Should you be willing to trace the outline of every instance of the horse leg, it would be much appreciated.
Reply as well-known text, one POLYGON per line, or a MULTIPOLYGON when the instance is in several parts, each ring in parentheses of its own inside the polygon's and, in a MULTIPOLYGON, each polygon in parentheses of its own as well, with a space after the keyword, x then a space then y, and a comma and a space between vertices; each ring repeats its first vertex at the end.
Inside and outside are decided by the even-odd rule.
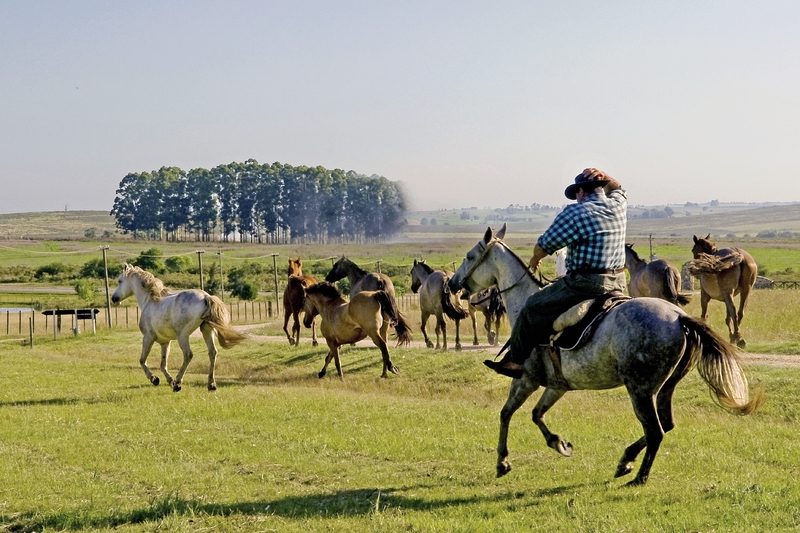
POLYGON ((185 332, 181 332, 178 337, 178 342, 184 357, 182 365, 172 384, 173 391, 178 392, 181 390, 182 380, 190 362, 193 357, 193 355, 189 341, 189 334, 185 332))
POLYGON ((434 346, 430 340, 426 332, 426 326, 429 316, 430 318, 430 313, 424 312, 421 315, 421 329, 425 342, 427 348, 433 348, 434 346))
POLYGON ((490 345, 495 345, 496 343, 495 339, 497 334, 492 332, 491 325, 491 317, 489 313, 484 313, 484 328, 486 332, 487 336, 487 340, 490 345))
POLYGON ((173 384, 173 378, 168 369, 168 361, 170 350, 171 345, 171 341, 166 342, 161 344, 161 362, 160 367, 162 372, 165 376, 168 384, 173 384))
POLYGON ((725 321, 729 331, 730 342, 738 345, 740 338, 739 326, 735 304, 733 300, 733 295, 729 293, 725 295, 724 301, 726 308, 726 316, 725 321))
POLYGON ((566 390, 561 390, 546 388, 532 412, 532 421, 535 423, 542 433, 548 446, 564 456, 571 457, 573 449, 571 443, 563 440, 559 435, 551 433, 545 424, 543 419, 546 412, 565 394, 566 390))
MULTIPOLYGON (((737 316, 737 325, 740 327, 743 319, 744 311, 751 287, 747 285, 741 289, 739 295, 740 299, 738 311, 737 316)), ((745 348, 746 344, 745 340, 740 335, 737 341, 737 345, 741 348, 745 348)))
POLYGON ((631 457, 635 458, 642 449, 646 448, 645 455, 636 477, 626 485, 631 486, 638 486, 646 483, 654 460, 664 436, 664 431, 660 423, 655 400, 652 394, 643 391, 639 392, 633 390, 628 386, 635 412, 644 430, 644 436, 627 448, 617 468, 617 474, 621 475, 620 470, 625 459, 631 457))
POLYGON ((441 347, 442 351, 446 351, 447 349, 446 324, 442 316, 437 314, 435 318, 436 318, 436 332, 437 340, 435 349, 440 349, 439 337, 440 331, 442 336, 442 342, 441 347))
POLYGON ((496 472, 497 478, 507 474, 511 469, 511 464, 508 460, 509 451, 507 445, 508 432, 511 419, 514 414, 538 387, 528 379, 524 377, 521 379, 516 379, 512 381, 507 400, 500 412, 500 427, 497 451, 497 459, 496 472))
POLYGON ((499 330, 500 324, 501 316, 499 313, 495 315, 495 320, 494 329, 490 342, 491 345, 496 346, 498 343, 499 330))
POLYGON ((455 323, 456 332, 455 341, 455 350, 459 352, 462 348, 462 347, 460 339, 460 324, 461 320, 456 318, 455 323))
POLYGON ((155 340, 151 335, 145 334, 143 338, 142 351, 140 357, 140 365, 149 381, 156 386, 160 383, 159 378, 153 375, 146 363, 149 353, 155 341, 155 340))
POLYGON ((311 329, 312 331, 312 346, 316 347, 319 344, 317 338, 316 334, 316 330, 315 317, 312 321, 311 329))
POLYGON ((216 358, 218 354, 218 350, 215 344, 214 337, 214 331, 211 326, 204 322, 200 327, 200 329, 208 349, 209 363, 208 383, 207 385, 209 391, 215 391, 217 388, 215 380, 215 368, 216 358))
POLYGON ((288 328, 288 324, 291 314, 291 310, 286 305, 284 308, 284 317, 283 330, 287 337, 288 341, 290 345, 294 345, 294 341, 293 337, 289 333, 288 328))
POLYGON ((701 302, 700 300, 701 308, 701 319, 705 322, 707 315, 707 310, 708 304, 711 298, 709 294, 701 288, 701 302))
POLYGON ((473 345, 475 346, 479 345, 479 340, 477 334, 477 328, 475 312, 474 311, 470 311, 470 317, 472 325, 473 333, 473 345))
POLYGON ((343 381, 343 373, 340 360, 340 351, 338 346, 336 346, 333 353, 334 361, 338 376, 343 381))
POLYGON ((334 357, 336 352, 338 351, 338 347, 333 343, 329 341, 328 343, 329 351, 325 359, 323 367, 318 373, 318 378, 322 378, 326 375, 327 371, 327 367, 330 362, 334 357))
POLYGON ((399 374, 399 369, 393 365, 389 355, 387 344, 384 338, 382 338, 378 332, 376 332, 369 335, 373 342, 379 349, 381 353, 383 361, 383 369, 381 377, 384 378, 388 378, 387 371, 395 374, 399 374))
POLYGON ((299 311, 295 310, 292 314, 293 319, 292 334, 294 340, 293 345, 298 346, 299 344, 300 333, 300 329, 299 311))

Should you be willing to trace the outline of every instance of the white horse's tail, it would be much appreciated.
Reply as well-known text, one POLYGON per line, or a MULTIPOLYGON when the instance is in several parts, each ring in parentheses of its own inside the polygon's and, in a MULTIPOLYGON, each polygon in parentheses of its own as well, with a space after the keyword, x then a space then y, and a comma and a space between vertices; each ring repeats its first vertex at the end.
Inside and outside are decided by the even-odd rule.
POLYGON ((220 344, 224 348, 231 348, 247 338, 247 336, 237 331, 230 326, 230 320, 228 311, 224 303, 219 297, 212 295, 207 295, 205 299, 208 309, 204 321, 213 327, 217 334, 220 344))
POLYGON ((698 372, 708 385, 721 406, 732 413, 745 415, 750 414, 759 408, 765 399, 762 388, 755 389, 751 398, 747 379, 739 363, 735 347, 713 331, 709 326, 697 319, 683 314, 678 318, 687 333, 687 350, 691 350, 693 359, 697 359, 698 372), (701 356, 697 358, 698 351, 701 356))

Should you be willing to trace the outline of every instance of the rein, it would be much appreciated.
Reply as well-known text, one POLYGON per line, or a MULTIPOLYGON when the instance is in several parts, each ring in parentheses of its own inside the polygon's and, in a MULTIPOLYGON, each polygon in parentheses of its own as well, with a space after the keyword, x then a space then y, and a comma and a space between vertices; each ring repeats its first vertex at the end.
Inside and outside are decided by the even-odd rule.
POLYGON ((483 248, 481 254, 463 277, 465 280, 469 278, 483 261, 490 250, 495 244, 500 244, 511 253, 511 254, 520 264, 524 266, 523 271, 519 278, 511 285, 503 289, 498 288, 499 294, 502 294, 517 286, 525 277, 527 275, 542 288, 543 282, 537 280, 527 265, 525 265, 521 258, 506 245, 502 240, 495 237, 487 244, 483 248))

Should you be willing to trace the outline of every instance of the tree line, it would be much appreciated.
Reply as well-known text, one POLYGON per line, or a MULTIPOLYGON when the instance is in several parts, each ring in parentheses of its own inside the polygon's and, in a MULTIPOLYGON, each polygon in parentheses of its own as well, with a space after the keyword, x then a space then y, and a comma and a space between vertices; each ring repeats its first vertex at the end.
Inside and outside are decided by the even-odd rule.
POLYGON ((140 238, 159 240, 233 241, 265 243, 346 242, 371 242, 383 240, 395 234, 405 224, 406 198, 400 184, 378 175, 366 176, 353 171, 329 170, 323 167, 293 166, 279 163, 265 164, 250 159, 242 163, 230 163, 209 169, 197 168, 187 172, 177 167, 163 167, 156 171, 127 174, 120 182, 111 212, 117 227, 124 233, 140 238))

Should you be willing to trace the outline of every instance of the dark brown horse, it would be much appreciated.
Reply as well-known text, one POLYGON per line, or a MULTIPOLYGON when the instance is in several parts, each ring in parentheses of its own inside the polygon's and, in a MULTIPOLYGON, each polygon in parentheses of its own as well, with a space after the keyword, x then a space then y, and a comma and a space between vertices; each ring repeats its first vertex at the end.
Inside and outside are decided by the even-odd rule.
POLYGON ((688 295, 679 292, 681 285, 681 276, 677 269, 664 260, 660 259, 649 262, 639 257, 632 244, 625 244, 625 268, 629 270, 630 278, 628 286, 629 295, 633 297, 654 297, 663 299, 677 305, 687 305, 691 299, 688 295))
MULTIPOLYGON (((288 260, 288 276, 287 285, 283 295, 284 315, 284 319, 283 330, 286 335, 290 345, 299 345, 300 329, 299 313, 302 311, 305 299, 305 290, 309 287, 317 284, 316 278, 308 275, 304 275, 302 271, 302 261, 298 258, 288 260), (291 315, 293 320, 292 332, 290 336, 287 326, 291 315)), ((316 336, 316 327, 314 321, 311 321, 312 339, 312 345, 317 347, 318 343, 316 336)))
POLYGON ((710 240, 710 233, 704 239, 693 235, 694 244, 692 251, 694 258, 689 268, 691 272, 699 277, 701 288, 701 318, 706 319, 708 302, 712 299, 724 302, 726 306, 726 324, 729 330, 730 340, 740 347, 745 347, 746 343, 740 333, 740 327, 748 297, 757 277, 757 264, 751 255, 742 249, 736 247, 719 249, 710 240), (733 297, 738 294, 740 299, 737 313, 733 297))
POLYGON ((391 361, 387 346, 387 334, 389 326, 393 325, 397 335, 397 345, 410 343, 410 331, 405 323, 401 321, 396 307, 385 291, 361 291, 352 296, 349 302, 344 300, 338 289, 328 282, 323 282, 306 289, 304 325, 308 328, 317 314, 322 316, 321 331, 326 340, 329 349, 323 368, 318 374, 319 378, 325 377, 329 362, 333 359, 339 376, 343 377, 340 360, 339 349, 343 344, 351 344, 368 337, 380 349, 383 361, 383 371, 381 377, 386 378, 389 372, 397 374, 398 370, 391 361))

